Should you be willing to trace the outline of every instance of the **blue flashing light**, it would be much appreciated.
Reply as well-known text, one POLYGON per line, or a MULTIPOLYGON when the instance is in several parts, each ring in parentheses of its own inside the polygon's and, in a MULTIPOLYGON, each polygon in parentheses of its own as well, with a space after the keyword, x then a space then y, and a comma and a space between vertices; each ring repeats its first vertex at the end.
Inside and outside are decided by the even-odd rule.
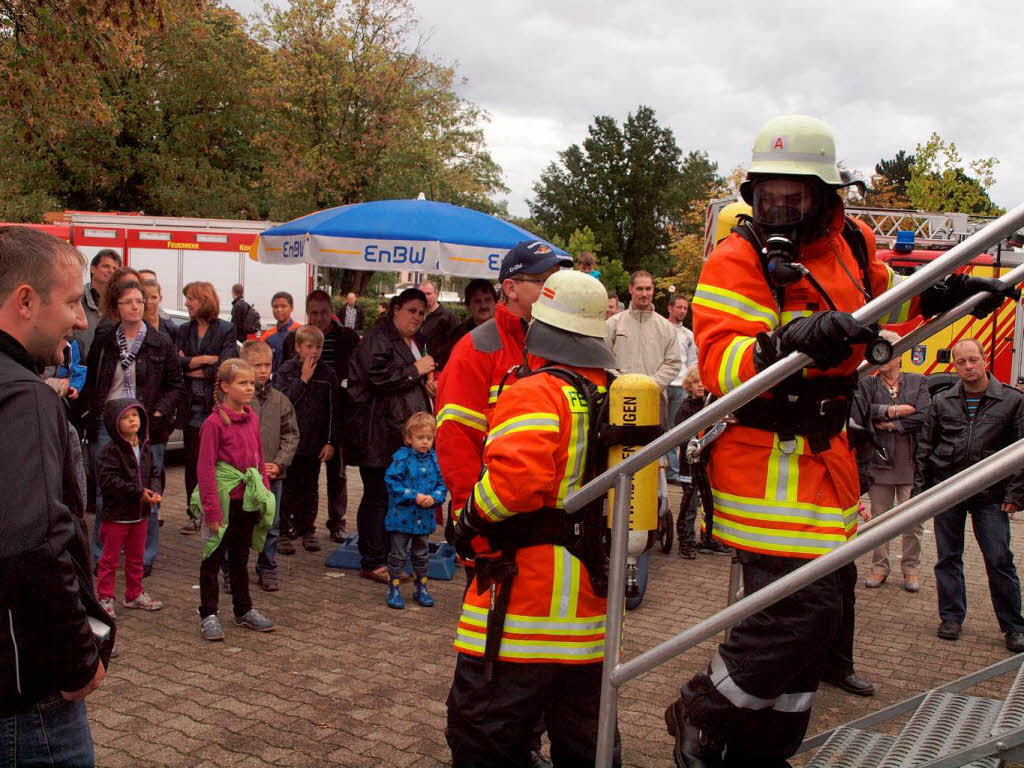
POLYGON ((898 253, 909 253, 913 251, 915 246, 915 233, 912 231, 905 231, 898 231, 895 244, 893 250, 898 253))

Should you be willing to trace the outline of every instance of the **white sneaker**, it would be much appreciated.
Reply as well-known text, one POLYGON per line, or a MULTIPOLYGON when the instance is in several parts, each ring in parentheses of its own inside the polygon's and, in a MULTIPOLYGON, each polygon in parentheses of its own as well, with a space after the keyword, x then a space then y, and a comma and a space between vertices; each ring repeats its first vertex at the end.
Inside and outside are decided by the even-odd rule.
POLYGON ((127 601, 123 602, 124 607, 132 609, 141 609, 147 611, 157 611, 163 608, 163 603, 150 597, 146 592, 141 592, 135 599, 129 602, 127 601))
POLYGON ((115 606, 115 602, 114 598, 100 598, 99 602, 101 606, 112 619, 116 619, 115 606))

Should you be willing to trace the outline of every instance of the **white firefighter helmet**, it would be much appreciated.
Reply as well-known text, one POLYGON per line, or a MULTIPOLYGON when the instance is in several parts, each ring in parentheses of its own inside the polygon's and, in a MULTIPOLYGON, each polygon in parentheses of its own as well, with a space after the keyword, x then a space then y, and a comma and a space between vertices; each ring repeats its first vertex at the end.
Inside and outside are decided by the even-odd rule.
POLYGON ((551 361, 584 367, 615 367, 615 360, 605 343, 607 328, 605 317, 607 305, 607 291, 597 279, 586 273, 574 270, 561 270, 549 276, 542 287, 540 296, 532 308, 532 321, 526 337, 526 348, 533 354, 551 361))
POLYGON ((783 115, 771 119, 762 126, 755 140, 752 152, 752 164, 740 189, 743 199, 750 203, 752 194, 750 188, 753 177, 769 175, 812 176, 833 187, 845 186, 836 161, 835 141, 831 128, 820 119, 804 115, 783 115))

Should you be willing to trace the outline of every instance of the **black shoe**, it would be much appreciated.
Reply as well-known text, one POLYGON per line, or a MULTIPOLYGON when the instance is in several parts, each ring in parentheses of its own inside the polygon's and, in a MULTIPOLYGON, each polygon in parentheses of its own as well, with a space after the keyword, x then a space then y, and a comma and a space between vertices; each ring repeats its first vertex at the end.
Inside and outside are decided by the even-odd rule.
POLYGON ((943 620, 940 624, 937 630, 937 636, 942 639, 954 641, 959 638, 961 631, 961 624, 955 621, 949 620, 943 620))
POLYGON ((868 697, 873 696, 875 692, 875 688, 873 684, 859 677, 855 672, 851 672, 850 674, 842 678, 830 679, 824 681, 835 686, 848 693, 854 695, 868 697))
POLYGON ((1014 653, 1019 653, 1024 652, 1024 632, 1016 631, 1013 631, 1005 633, 1005 643, 1008 650, 1014 653))
POLYGON ((153 568, 153 564, 144 564, 143 574, 145 578, 150 576, 152 572, 153 568))
POLYGON ((693 725, 685 716, 685 707, 682 700, 677 700, 665 710, 665 719, 669 734, 675 738, 674 757, 677 768, 720 768, 723 764, 722 759, 723 745, 714 741, 711 735, 693 725))
POLYGON ((702 541, 698 547, 699 552, 707 554, 732 555, 733 549, 713 539, 702 541))
POLYGON ((345 529, 341 528, 339 529, 332 529, 329 534, 332 541, 338 543, 342 543, 345 541, 346 535, 345 529))
POLYGON ((527 764, 528 768, 551 768, 552 764, 543 757, 542 753, 538 750, 531 750, 528 755, 527 764))
POLYGON ((696 547, 691 543, 680 543, 679 550, 679 556, 684 559, 692 560, 696 559, 697 551, 696 547))

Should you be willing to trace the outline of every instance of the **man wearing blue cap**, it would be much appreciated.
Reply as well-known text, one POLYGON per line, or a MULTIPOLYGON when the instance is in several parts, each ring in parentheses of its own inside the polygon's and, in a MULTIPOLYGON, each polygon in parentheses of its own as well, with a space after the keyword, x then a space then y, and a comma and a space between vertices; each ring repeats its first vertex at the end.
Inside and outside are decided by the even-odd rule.
MULTIPOLYGON (((503 257, 499 272, 501 302, 497 305, 494 317, 461 338, 454 347, 439 380, 435 406, 437 417, 436 449, 443 478, 450 493, 450 524, 463 508, 481 474, 484 445, 500 386, 508 371, 523 364, 526 329, 545 280, 556 271, 572 267, 572 258, 542 241, 519 242, 503 257)), ((531 751, 531 767, 547 764, 539 757, 539 737, 535 749, 531 751)), ((506 386, 516 379, 510 374, 506 386)))

